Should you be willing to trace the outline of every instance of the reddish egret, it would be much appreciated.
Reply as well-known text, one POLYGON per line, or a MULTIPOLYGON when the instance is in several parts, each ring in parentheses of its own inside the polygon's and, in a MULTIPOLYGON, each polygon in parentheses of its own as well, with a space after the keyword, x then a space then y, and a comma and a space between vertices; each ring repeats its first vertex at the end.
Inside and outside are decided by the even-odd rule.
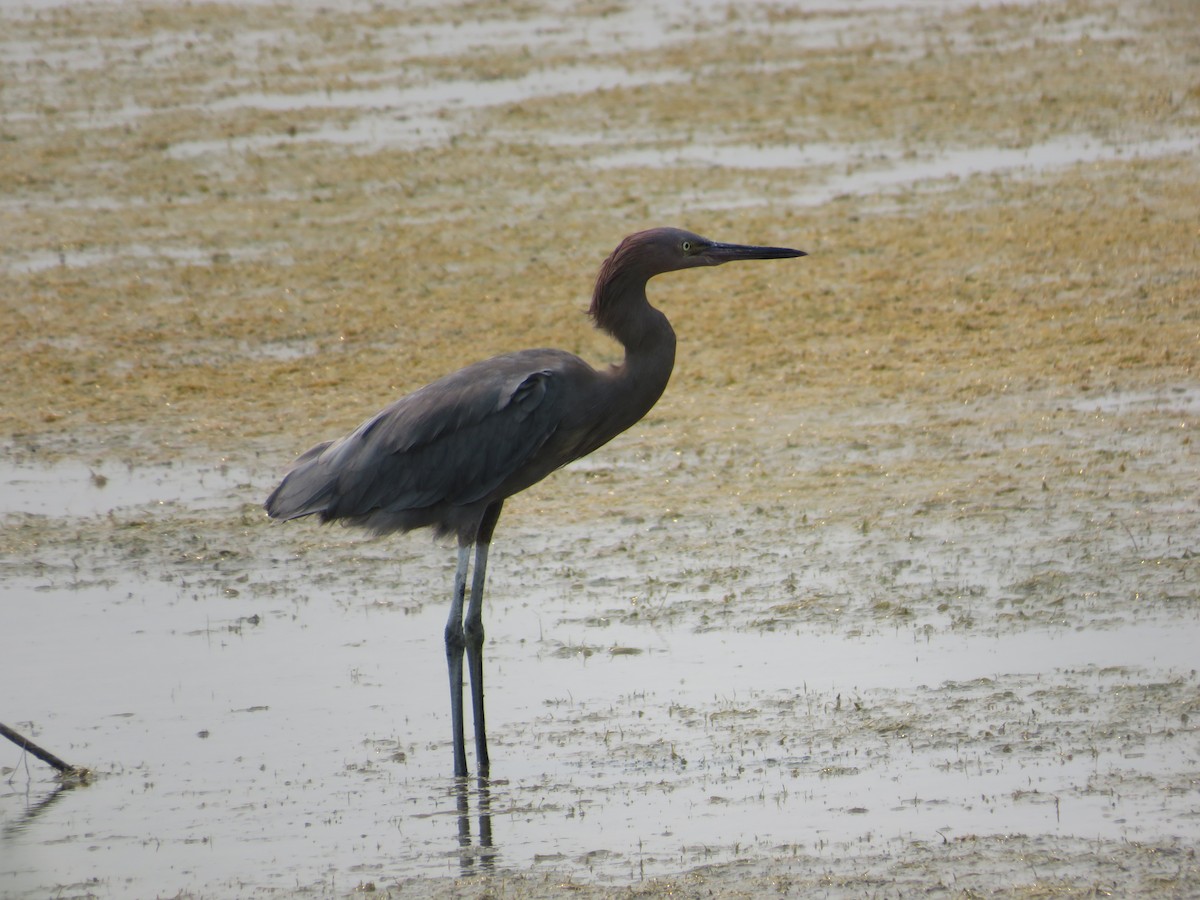
POLYGON ((283 520, 317 514, 322 522, 337 520, 379 534, 430 527, 440 536, 456 535, 458 555, 450 613, 444 633, 450 672, 456 777, 467 775, 462 722, 462 653, 468 649, 479 775, 488 774, 482 688, 482 601, 489 546, 505 499, 543 479, 553 471, 597 449, 641 419, 662 395, 673 368, 677 338, 665 315, 647 302, 647 280, 665 272, 742 260, 792 258, 807 255, 795 249, 718 243, 677 228, 657 228, 627 236, 600 267, 589 311, 594 324, 624 346, 624 362, 599 371, 572 353, 554 349, 534 349, 503 355, 470 365, 399 399, 341 439, 317 444, 298 458, 264 505, 271 517, 283 520), (464 623, 463 609, 472 546, 476 558, 464 623))

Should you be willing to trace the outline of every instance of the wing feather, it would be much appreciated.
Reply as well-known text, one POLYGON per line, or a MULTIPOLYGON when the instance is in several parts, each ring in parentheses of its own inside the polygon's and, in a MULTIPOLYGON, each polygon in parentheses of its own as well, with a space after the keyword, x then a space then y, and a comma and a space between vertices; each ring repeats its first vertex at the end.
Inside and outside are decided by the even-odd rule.
POLYGON ((274 518, 291 518, 320 513, 322 520, 359 518, 381 513, 395 513, 443 504, 464 505, 481 500, 529 462, 552 436, 562 416, 563 378, 572 367, 586 364, 573 355, 557 351, 527 351, 474 364, 398 400, 339 440, 317 445, 299 457, 265 506, 274 518))

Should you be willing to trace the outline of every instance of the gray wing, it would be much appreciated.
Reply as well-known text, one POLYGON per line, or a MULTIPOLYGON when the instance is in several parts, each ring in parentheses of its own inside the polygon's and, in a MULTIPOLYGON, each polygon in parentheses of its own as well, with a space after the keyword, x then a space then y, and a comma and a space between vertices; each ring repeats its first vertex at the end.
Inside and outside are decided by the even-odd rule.
POLYGON ((546 350, 509 354, 469 366, 400 399, 339 440, 316 445, 300 457, 264 505, 272 517, 287 519, 319 513, 323 521, 364 517, 381 511, 392 513, 447 504, 456 506, 478 502, 531 461, 554 433, 562 416, 565 383, 573 369, 587 364, 566 352, 546 350))

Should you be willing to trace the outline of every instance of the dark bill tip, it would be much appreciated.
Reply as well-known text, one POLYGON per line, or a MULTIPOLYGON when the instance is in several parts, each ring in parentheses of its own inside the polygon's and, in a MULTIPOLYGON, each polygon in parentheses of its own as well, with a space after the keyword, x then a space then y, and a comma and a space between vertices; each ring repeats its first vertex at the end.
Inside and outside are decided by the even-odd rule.
POLYGON ((790 248, 714 243, 703 251, 704 255, 719 263, 740 260, 796 258, 808 255, 805 251, 790 248))

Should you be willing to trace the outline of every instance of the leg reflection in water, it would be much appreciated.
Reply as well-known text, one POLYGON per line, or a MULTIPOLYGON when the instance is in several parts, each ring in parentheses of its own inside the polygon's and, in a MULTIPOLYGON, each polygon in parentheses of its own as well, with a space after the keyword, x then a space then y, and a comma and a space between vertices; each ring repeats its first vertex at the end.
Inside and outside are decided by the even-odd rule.
POLYGON ((458 816, 458 836, 460 867, 462 874, 489 873, 494 870, 497 853, 493 845, 489 782, 487 778, 479 777, 476 781, 476 794, 478 825, 478 846, 472 846, 471 811, 471 792, 470 780, 466 778, 455 779, 455 788, 458 816))

